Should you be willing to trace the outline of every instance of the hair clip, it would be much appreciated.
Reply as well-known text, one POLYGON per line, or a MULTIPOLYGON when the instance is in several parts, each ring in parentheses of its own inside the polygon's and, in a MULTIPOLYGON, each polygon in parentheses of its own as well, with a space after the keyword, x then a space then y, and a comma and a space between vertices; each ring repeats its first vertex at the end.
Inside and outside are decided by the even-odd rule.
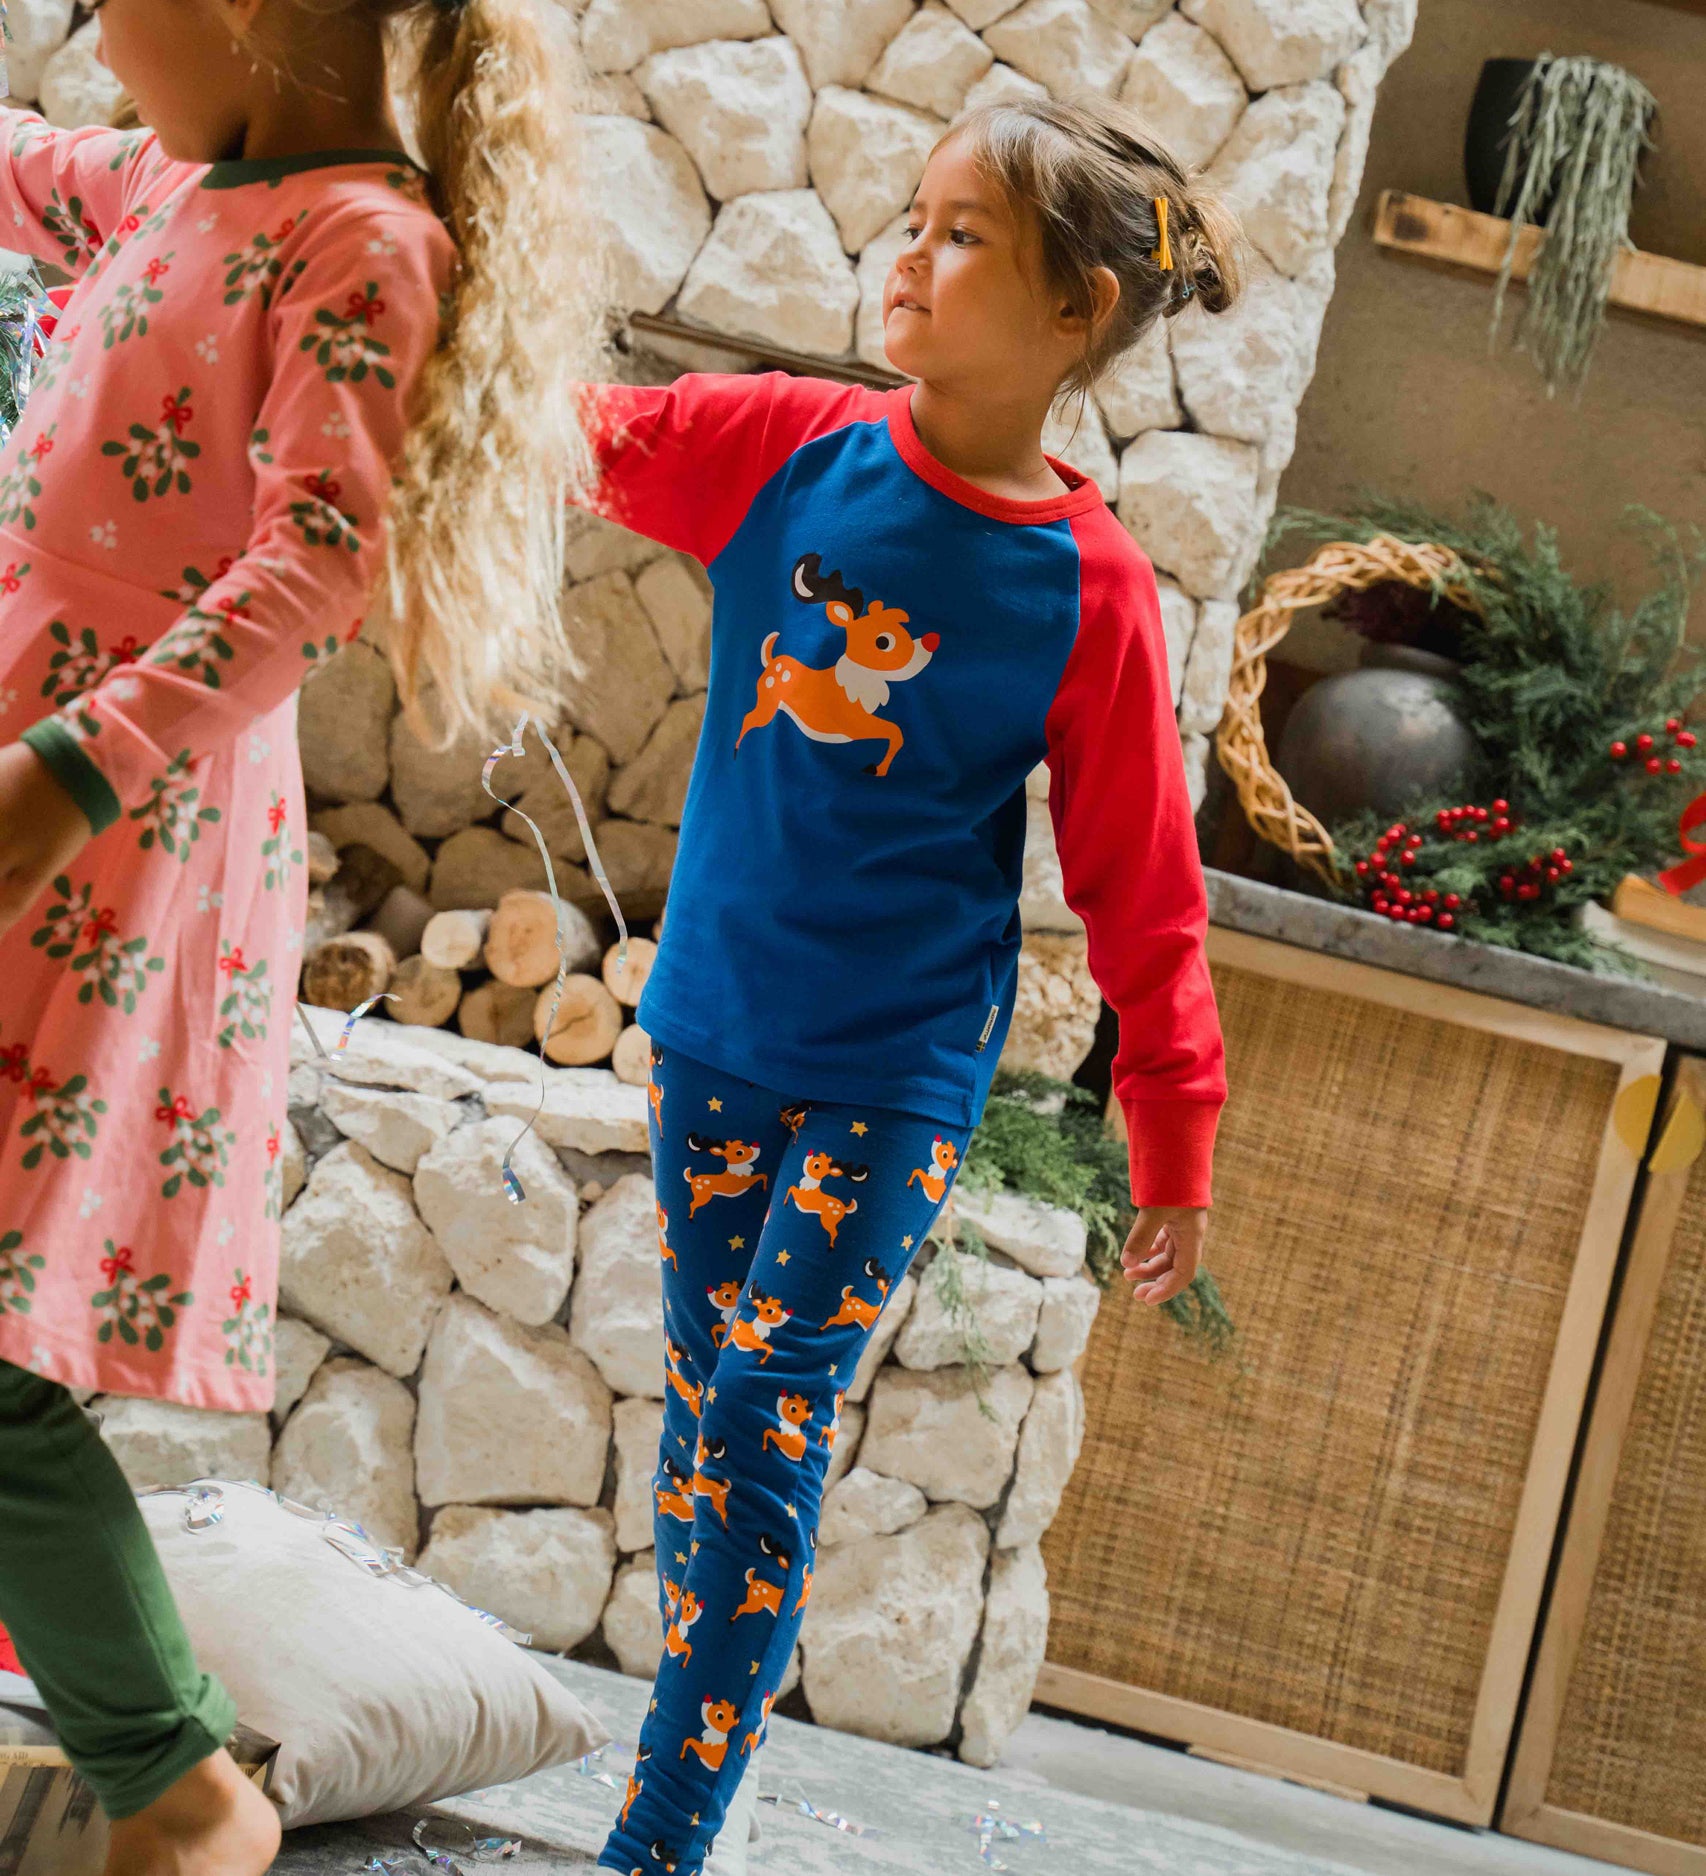
POLYGON ((1155 196, 1154 203, 1158 228, 1159 246, 1151 254, 1162 271, 1171 271, 1174 265, 1169 241, 1168 218, 1169 202, 1167 196, 1163 194, 1155 196))

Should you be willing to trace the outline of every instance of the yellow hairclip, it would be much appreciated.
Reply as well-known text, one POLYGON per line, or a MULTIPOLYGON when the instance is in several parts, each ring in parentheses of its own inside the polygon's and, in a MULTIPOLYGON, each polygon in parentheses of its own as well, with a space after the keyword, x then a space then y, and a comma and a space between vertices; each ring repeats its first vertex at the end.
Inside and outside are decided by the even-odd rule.
POLYGON ((1168 223, 1169 202, 1165 195, 1158 195, 1154 199, 1159 235, 1159 247, 1152 253, 1162 271, 1172 271, 1173 263, 1169 240, 1168 223))

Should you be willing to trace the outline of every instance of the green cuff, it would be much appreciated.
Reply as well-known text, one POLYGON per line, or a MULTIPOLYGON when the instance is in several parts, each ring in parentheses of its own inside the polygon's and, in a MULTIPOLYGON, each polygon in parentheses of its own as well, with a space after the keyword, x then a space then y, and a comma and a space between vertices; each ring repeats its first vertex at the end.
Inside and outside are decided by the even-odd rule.
POLYGON ((103 773, 90 759, 79 742, 59 717, 44 718, 23 731, 20 739, 34 751, 87 817, 96 836, 119 819, 122 804, 103 773))

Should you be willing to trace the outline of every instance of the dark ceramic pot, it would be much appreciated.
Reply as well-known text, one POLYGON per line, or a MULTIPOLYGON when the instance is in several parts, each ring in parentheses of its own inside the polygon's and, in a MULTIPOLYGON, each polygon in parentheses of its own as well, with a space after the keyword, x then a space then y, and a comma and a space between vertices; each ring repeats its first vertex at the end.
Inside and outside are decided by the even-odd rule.
POLYGON ((1467 769, 1475 753, 1474 739, 1457 713, 1453 676, 1458 668, 1451 660, 1407 646, 1364 645, 1361 668, 1328 676, 1310 686, 1291 709, 1273 761, 1296 799, 1329 827, 1370 807, 1383 815, 1394 813, 1416 795, 1447 792, 1467 769))
MULTIPOLYGON (((1507 154, 1510 125, 1523 86, 1534 67, 1534 60, 1498 58, 1485 61, 1472 99, 1465 134, 1464 163, 1468 197, 1471 207, 1482 213, 1497 214, 1496 203, 1507 154)), ((1536 218, 1543 224, 1546 216, 1542 213, 1536 218)))

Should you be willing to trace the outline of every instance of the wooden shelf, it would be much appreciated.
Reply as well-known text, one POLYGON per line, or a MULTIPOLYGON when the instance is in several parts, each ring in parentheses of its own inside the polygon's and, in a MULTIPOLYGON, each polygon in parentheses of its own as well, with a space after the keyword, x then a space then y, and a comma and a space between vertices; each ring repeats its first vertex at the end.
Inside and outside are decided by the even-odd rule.
MULTIPOLYGON (((1507 220, 1390 189, 1377 199, 1373 232, 1377 246, 1465 273, 1496 277, 1502 264, 1511 226, 1507 220)), ((1706 328, 1706 268, 1638 250, 1623 253, 1614 264, 1609 303, 1620 310, 1696 329, 1706 328)), ((1528 226, 1519 235, 1512 279, 1525 281, 1540 243, 1540 230, 1528 226)))

